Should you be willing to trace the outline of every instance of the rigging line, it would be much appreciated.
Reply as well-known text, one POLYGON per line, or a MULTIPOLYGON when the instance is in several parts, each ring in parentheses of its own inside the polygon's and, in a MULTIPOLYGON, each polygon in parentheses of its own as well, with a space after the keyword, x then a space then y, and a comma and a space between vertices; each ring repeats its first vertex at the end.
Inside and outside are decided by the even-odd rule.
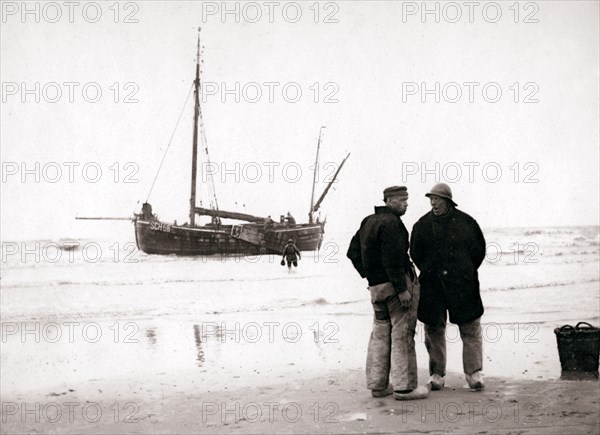
POLYGON ((184 104, 172 134, 169 141, 168 145, 164 153, 157 171, 156 176, 155 176, 145 202, 148 202, 150 196, 163 164, 166 157, 168 151, 172 143, 173 138, 185 109, 193 88, 194 84, 192 83, 184 104))
MULTIPOLYGON (((198 118, 200 135, 201 145, 204 151, 206 158, 206 162, 209 167, 211 164, 209 153, 203 116, 201 104, 198 107, 198 118)), ((213 175, 211 170, 209 174, 208 183, 208 200, 211 208, 219 209, 213 175), (214 207, 213 204, 213 199, 214 201, 214 207)), ((204 53, 204 47, 203 45, 199 55, 200 59, 204 53)), ((199 71, 200 77, 201 77, 203 73, 202 66, 199 71)), ((203 65, 203 59, 200 64, 203 65)))
MULTIPOLYGON (((208 167, 211 164, 208 150, 206 134, 204 127, 204 122, 201 107, 199 107, 199 119, 201 138, 202 146, 204 149, 208 167)), ((217 211, 219 209, 213 175, 211 170, 209 174, 208 184, 209 192, 209 202, 212 204, 214 198, 214 204, 217 211), (210 198, 211 195, 213 199, 210 198)))

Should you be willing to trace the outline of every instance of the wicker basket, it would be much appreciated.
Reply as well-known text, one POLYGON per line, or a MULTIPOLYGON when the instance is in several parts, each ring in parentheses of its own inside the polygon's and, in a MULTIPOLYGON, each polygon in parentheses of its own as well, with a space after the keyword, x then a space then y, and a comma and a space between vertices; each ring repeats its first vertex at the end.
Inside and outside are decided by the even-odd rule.
POLYGON ((557 343, 560 361, 563 371, 598 372, 600 349, 600 328, 594 327, 588 323, 584 322, 580 322, 574 327, 569 325, 565 325, 554 330, 557 338, 557 343))

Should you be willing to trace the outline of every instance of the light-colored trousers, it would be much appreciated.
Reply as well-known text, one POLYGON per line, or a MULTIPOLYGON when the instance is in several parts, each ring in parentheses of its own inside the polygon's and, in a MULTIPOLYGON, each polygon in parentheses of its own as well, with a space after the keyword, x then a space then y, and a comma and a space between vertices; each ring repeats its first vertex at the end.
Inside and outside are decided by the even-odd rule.
POLYGON ((420 290, 418 280, 413 281, 406 274, 407 289, 412 295, 410 308, 401 308, 400 302, 393 285, 389 282, 369 287, 374 313, 374 321, 368 347, 366 368, 367 388, 371 390, 383 390, 387 388, 390 378, 395 390, 410 390, 417 387, 417 365, 414 339, 417 319, 417 312, 420 290))
MULTIPOLYGON (((463 347, 462 357, 463 361, 463 369, 465 374, 470 375, 478 371, 482 370, 482 335, 480 317, 470 322, 458 325, 463 347)), ((446 373, 446 339, 445 335, 446 327, 446 320, 444 319, 437 325, 425 325, 425 343, 429 356, 429 371, 430 375, 437 374, 444 377, 446 373)))

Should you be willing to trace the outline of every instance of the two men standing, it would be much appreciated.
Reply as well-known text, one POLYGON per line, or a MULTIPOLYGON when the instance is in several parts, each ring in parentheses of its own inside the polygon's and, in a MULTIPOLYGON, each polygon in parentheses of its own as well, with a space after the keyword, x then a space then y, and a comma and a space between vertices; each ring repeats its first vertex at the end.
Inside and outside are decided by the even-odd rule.
POLYGON ((446 360, 445 329, 447 311, 450 315, 450 322, 458 324, 463 342, 463 365, 467 381, 472 389, 483 389, 482 364, 482 343, 480 318, 483 313, 477 271, 485 256, 485 242, 482 232, 474 219, 455 208, 450 187, 442 183, 434 186, 427 195, 433 208, 416 223, 411 234, 410 253, 420 271, 418 282, 408 254, 409 245, 408 233, 400 217, 406 213, 408 194, 405 186, 394 186, 384 190, 385 207, 375 207, 375 213, 364 219, 359 230, 352 239, 347 255, 360 275, 368 280, 375 317, 367 354, 367 388, 371 389, 373 397, 382 397, 393 393, 397 400, 425 399, 430 388, 438 391, 444 387, 446 360), (428 386, 417 387, 417 370, 414 338, 417 318, 425 324, 425 340, 430 360, 429 369, 431 377, 428 386), (393 386, 389 385, 390 372, 393 386))

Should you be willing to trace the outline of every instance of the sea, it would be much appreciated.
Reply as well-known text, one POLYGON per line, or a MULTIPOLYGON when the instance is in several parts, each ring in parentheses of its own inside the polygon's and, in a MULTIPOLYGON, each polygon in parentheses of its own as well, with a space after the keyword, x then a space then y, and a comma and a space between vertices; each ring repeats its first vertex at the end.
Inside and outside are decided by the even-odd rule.
MULTIPOLYGON (((364 367, 373 314, 366 282, 355 272, 345 255, 352 233, 327 233, 319 252, 304 252, 297 268, 281 267, 279 255, 187 257, 150 255, 138 251, 132 239, 74 239, 2 241, 0 305, 1 328, 1 394, 5 397, 75 390, 134 389, 139 385, 162 392, 169 388, 214 390, 253 387, 364 367)), ((479 271, 483 303, 484 367, 485 375, 557 380, 561 374, 554 329, 567 325, 600 326, 600 226, 563 227, 483 229, 487 244, 487 256, 479 271)), ((461 345, 456 325, 447 326, 448 370, 461 373, 461 345)), ((428 367, 421 323, 417 325, 416 338, 419 367, 428 367)))

